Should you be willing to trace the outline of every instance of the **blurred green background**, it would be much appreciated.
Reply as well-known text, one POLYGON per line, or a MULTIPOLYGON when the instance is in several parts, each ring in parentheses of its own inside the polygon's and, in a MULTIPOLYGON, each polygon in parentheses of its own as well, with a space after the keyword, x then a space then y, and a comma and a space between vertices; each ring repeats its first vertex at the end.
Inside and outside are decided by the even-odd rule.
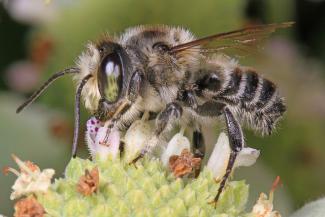
MULTIPOLYGON (((188 28, 198 37, 239 28, 254 24, 293 21, 297 22, 293 28, 277 32, 266 42, 263 58, 249 58, 239 59, 240 63, 255 67, 265 76, 276 82, 286 99, 288 110, 276 133, 269 137, 262 138, 246 130, 246 141, 248 145, 261 150, 261 155, 257 164, 250 168, 239 169, 235 176, 247 179, 253 192, 251 200, 255 200, 259 191, 267 191, 276 175, 281 175, 283 186, 276 195, 276 206, 285 216, 304 204, 325 194, 325 87, 324 83, 325 51, 325 0, 284 0, 280 1, 268 0, 207 0, 203 1, 189 0, 166 0, 162 1, 142 0, 94 0, 90 1, 54 0, 50 1, 34 0, 0 0, 0 167, 14 166, 9 154, 14 153, 23 159, 35 161, 41 168, 50 167, 56 169, 57 176, 61 176, 65 165, 69 161, 73 128, 74 87, 70 78, 64 78, 54 84, 35 104, 19 115, 14 114, 16 107, 40 85, 50 74, 73 64, 87 42, 95 39, 105 31, 115 35, 127 27, 142 24, 159 24, 180 25, 188 28)), ((10 187, 16 177, 0 175, 0 213, 11 216, 13 203, 9 201, 10 187)), ((82 110, 82 124, 88 119, 90 114, 82 110)), ((83 152, 79 155, 87 157, 84 144, 80 141, 83 152)))

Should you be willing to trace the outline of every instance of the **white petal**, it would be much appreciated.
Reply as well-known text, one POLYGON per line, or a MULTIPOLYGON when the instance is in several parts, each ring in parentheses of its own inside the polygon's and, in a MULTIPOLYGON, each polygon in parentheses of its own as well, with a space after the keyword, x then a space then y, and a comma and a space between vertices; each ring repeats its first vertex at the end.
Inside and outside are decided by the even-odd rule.
POLYGON ((118 157, 119 152, 120 136, 120 134, 118 130, 114 128, 109 132, 107 127, 100 127, 98 131, 95 142, 95 154, 99 156, 101 160, 106 160, 109 155, 114 158, 118 157), (108 136, 107 138, 105 137, 108 136))
POLYGON ((161 160, 165 166, 167 166, 169 162, 169 158, 173 155, 180 155, 183 149, 189 149, 190 151, 190 143, 187 137, 185 137, 182 133, 178 133, 173 136, 173 137, 169 142, 166 149, 163 153, 161 157, 161 160))
POLYGON ((86 129, 87 127, 85 134, 85 138, 87 146, 92 157, 94 158, 96 154, 96 148, 95 143, 96 137, 98 133, 98 129, 101 127, 100 123, 95 117, 91 117, 87 122, 86 125, 86 129))
MULTIPOLYGON (((228 163, 231 150, 229 144, 229 140, 226 134, 222 132, 219 136, 218 140, 210 157, 208 162, 207 167, 213 174, 216 179, 221 179, 224 174, 225 174, 228 163)), ((246 147, 239 152, 235 162, 234 168, 242 166, 250 166, 254 164, 259 156, 260 152, 260 151, 252 148, 246 147)))
POLYGON ((207 167, 213 174, 214 177, 218 179, 222 178, 226 170, 226 169, 230 154, 230 149, 229 142, 228 138, 225 133, 221 133, 218 138, 217 142, 211 155, 208 162, 207 167))
POLYGON ((152 127, 148 121, 141 120, 137 120, 130 126, 126 133, 124 138, 125 146, 125 157, 126 161, 130 161, 134 159, 141 149, 145 146, 147 142, 151 137, 153 128, 152 127))
POLYGON ((51 180, 55 172, 53 169, 45 169, 41 172, 33 172, 33 175, 32 175, 25 173, 21 173, 19 177, 16 180, 13 186, 12 187, 13 192, 10 196, 10 199, 13 200, 18 198, 24 195, 27 195, 31 193, 40 192, 46 192, 50 186, 51 184, 51 180))
POLYGON ((253 165, 256 161, 260 154, 260 151, 252 148, 246 147, 242 149, 237 157, 235 164, 235 167, 244 166, 248 167, 249 166, 253 165))

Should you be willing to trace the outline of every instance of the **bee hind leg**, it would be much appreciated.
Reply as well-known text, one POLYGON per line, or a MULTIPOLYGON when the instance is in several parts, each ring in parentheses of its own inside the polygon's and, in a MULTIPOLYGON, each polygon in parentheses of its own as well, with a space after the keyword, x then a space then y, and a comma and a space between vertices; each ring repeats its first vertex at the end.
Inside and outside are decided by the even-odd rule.
POLYGON ((229 108, 225 107, 223 110, 224 115, 226 122, 227 132, 228 134, 231 151, 228 162, 225 175, 223 177, 220 183, 219 188, 217 194, 214 199, 211 203, 216 204, 219 199, 221 194, 230 175, 234 166, 236 158, 238 154, 244 146, 244 142, 242 130, 240 125, 232 113, 229 109, 229 108))
POLYGON ((148 141, 146 146, 141 150, 139 155, 133 160, 132 160, 130 164, 134 164, 135 163, 140 159, 142 158, 155 147, 158 143, 159 136, 168 128, 178 119, 181 117, 183 110, 181 106, 177 103, 176 102, 172 102, 172 103, 167 104, 165 109, 161 112, 159 114, 156 119, 156 125, 154 134, 150 140, 148 141))

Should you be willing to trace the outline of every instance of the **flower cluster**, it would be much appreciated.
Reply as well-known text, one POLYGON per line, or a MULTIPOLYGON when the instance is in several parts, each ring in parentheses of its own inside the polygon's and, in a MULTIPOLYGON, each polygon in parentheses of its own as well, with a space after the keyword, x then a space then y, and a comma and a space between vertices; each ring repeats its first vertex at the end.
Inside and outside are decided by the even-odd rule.
MULTIPOLYGON (((105 159, 109 156, 116 158, 119 152, 119 146, 121 139, 120 133, 116 128, 108 129, 106 125, 93 117, 87 123, 86 139, 87 141, 88 147, 93 158, 98 156, 102 159, 105 159)), ((153 123, 143 118, 134 122, 125 133, 123 141, 125 145, 124 150, 125 160, 131 162, 137 155, 145 145, 151 142, 150 139, 156 139, 153 137, 154 131, 153 123)), ((225 133, 221 133, 207 164, 207 168, 211 171, 216 179, 221 179, 225 172, 230 154, 231 150, 229 144, 229 140, 225 133)), ((186 136, 184 136, 184 129, 181 129, 181 131, 173 136, 167 144, 161 144, 164 150, 155 156, 161 159, 162 163, 167 167, 172 156, 180 156, 183 150, 191 150, 190 142, 186 136)), ((255 163, 260 153, 258 150, 247 147, 245 147, 240 152, 236 160, 235 167, 246 166, 250 166, 255 163)))
MULTIPOLYGON (((104 124, 92 117, 87 123, 87 130, 86 137, 93 161, 76 158, 71 160, 65 171, 65 177, 58 179, 51 183, 51 179, 54 173, 51 169, 40 170, 36 165, 28 161, 24 162, 13 156, 19 166, 20 172, 10 168, 5 169, 14 173, 18 176, 13 188, 12 199, 22 198, 15 204, 15 217, 32 216, 42 217, 47 216, 173 216, 210 216, 235 217, 239 216, 248 217, 280 217, 279 213, 273 210, 273 189, 268 197, 264 194, 261 195, 251 212, 244 212, 248 196, 248 185, 243 181, 229 181, 218 202, 216 208, 208 203, 214 198, 219 186, 218 181, 225 171, 230 152, 227 135, 221 133, 214 150, 209 159, 207 165, 203 166, 200 158, 196 158, 190 151, 190 142, 184 135, 183 129, 172 137, 164 146, 163 151, 154 156, 147 156, 133 165, 129 164, 130 160, 134 159, 147 141, 152 138, 152 123, 144 118, 133 123, 124 135, 116 129, 109 129, 104 124), (124 144, 124 154, 121 155, 119 147, 122 140, 124 144), (196 172, 201 169, 200 173, 196 172)), ((246 148, 239 154, 235 167, 253 165, 260 152, 254 149, 246 148)))

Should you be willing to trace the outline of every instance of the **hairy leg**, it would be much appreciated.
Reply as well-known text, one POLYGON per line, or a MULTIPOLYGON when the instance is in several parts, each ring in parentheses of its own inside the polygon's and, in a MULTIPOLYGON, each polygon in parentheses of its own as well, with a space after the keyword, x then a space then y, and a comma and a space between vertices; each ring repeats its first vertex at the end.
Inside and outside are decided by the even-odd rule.
POLYGON ((225 107, 223 110, 224 116, 226 121, 227 131, 228 134, 231 151, 226 170, 226 172, 221 181, 220 184, 217 194, 212 202, 212 203, 216 204, 222 192, 234 166, 236 158, 238 154, 244 146, 244 142, 243 135, 241 127, 229 108, 225 107))
MULTIPOLYGON (((208 101, 196 107, 196 109, 193 109, 199 116, 204 117, 212 117, 210 118, 221 116, 219 115, 224 115, 228 137, 229 137, 229 142, 231 150, 226 170, 226 172, 221 181, 217 194, 214 199, 211 203, 216 204, 221 194, 230 175, 234 166, 236 158, 239 152, 240 152, 244 145, 243 133, 240 125, 233 114, 227 106, 223 103, 216 101, 208 101)), ((195 140, 200 140, 200 134, 196 133, 197 138, 193 138, 194 144, 194 154, 195 152, 195 140)))
POLYGON ((168 128, 178 119, 181 117, 183 111, 181 106, 178 103, 174 102, 166 105, 166 108, 161 112, 159 114, 156 119, 156 124, 154 134, 151 139, 147 142, 147 144, 140 152, 140 154, 130 163, 132 164, 136 163, 139 159, 143 158, 145 154, 152 150, 157 144, 159 139, 159 136, 168 128))

